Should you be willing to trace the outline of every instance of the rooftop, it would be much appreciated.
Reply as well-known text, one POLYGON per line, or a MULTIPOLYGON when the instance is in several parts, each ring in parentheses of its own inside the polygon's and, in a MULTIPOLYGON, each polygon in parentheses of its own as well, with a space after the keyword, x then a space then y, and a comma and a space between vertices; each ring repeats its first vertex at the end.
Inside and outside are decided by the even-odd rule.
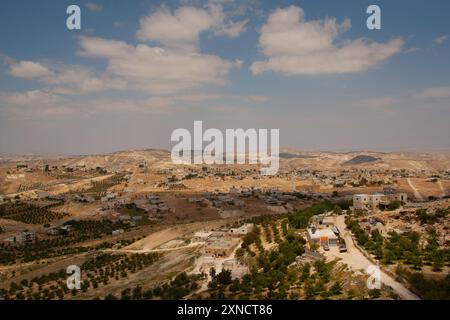
POLYGON ((312 239, 319 239, 325 237, 326 237, 329 239, 336 239, 338 238, 334 232, 329 228, 319 229, 315 229, 315 231, 313 234, 313 229, 311 228, 309 228, 307 229, 309 237, 312 239))

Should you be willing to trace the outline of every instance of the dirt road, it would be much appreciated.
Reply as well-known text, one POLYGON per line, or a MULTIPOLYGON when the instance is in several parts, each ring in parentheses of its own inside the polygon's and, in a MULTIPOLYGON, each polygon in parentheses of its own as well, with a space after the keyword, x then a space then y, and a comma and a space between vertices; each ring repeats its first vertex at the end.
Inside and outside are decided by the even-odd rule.
POLYGON ((119 249, 107 249, 103 251, 108 252, 114 251, 112 252, 131 253, 157 253, 168 252, 190 248, 202 246, 205 244, 203 243, 194 242, 184 246, 169 248, 151 249, 147 248, 137 249, 129 249, 125 248, 119 249))
MULTIPOLYGON (((344 215, 334 217, 334 222, 340 232, 346 243, 348 251, 347 253, 340 253, 336 247, 333 248, 325 253, 327 259, 332 260, 336 258, 340 258, 342 262, 346 264, 354 270, 361 270, 365 273, 369 266, 373 265, 373 263, 361 253, 354 243, 350 232, 346 230, 345 219, 344 215)), ((391 287, 400 297, 401 299, 408 300, 419 300, 420 298, 410 291, 402 284, 381 270, 381 282, 386 285, 391 287)))
POLYGON ((146 237, 124 248, 125 250, 132 251, 147 251, 156 249, 163 244, 175 239, 191 235, 196 231, 205 230, 209 230, 214 229, 223 225, 228 222, 224 220, 210 220, 212 221, 197 222, 186 224, 178 225, 166 228, 162 230, 152 233, 146 237))
POLYGON ((412 190, 413 190, 414 196, 418 201, 424 201, 424 199, 418 190, 412 183, 410 179, 411 178, 407 178, 407 181, 412 190))
POLYGON ((441 197, 445 197, 447 195, 445 190, 442 184, 441 180, 437 180, 439 181, 437 182, 441 191, 441 197))

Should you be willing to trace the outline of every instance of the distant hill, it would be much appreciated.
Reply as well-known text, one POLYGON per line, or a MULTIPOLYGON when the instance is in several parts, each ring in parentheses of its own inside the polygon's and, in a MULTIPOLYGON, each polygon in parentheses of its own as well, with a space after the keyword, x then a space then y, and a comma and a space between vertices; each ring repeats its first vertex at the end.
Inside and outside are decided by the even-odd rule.
POLYGON ((357 165, 366 163, 375 162, 381 160, 381 158, 379 158, 367 155, 359 155, 347 161, 342 165, 357 165))
POLYGON ((283 154, 283 152, 279 154, 279 157, 283 159, 304 159, 315 158, 315 156, 299 154, 288 153, 284 152, 283 154))
MULTIPOLYGON (((351 152, 332 152, 296 150, 283 150, 280 154, 280 167, 292 170, 335 170, 341 168, 362 167, 384 169, 421 171, 450 170, 450 156, 441 154, 390 152, 357 151, 351 152)), ((174 165, 171 160, 170 150, 147 149, 145 150, 127 150, 105 154, 83 155, 74 156, 42 155, 0 155, 0 167, 15 166, 17 162, 24 162, 31 165, 44 164, 63 166, 83 166, 90 168, 103 167, 110 171, 133 170, 142 165, 156 169, 172 168, 174 165)))

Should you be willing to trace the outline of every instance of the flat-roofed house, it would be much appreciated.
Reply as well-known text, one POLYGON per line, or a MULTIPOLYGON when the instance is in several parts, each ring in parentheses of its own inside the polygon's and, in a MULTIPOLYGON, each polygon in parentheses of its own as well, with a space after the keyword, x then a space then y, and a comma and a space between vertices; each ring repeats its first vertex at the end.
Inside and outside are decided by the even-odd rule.
POLYGON ((208 243, 205 249, 205 253, 212 256, 217 257, 226 257, 230 255, 237 246, 239 244, 240 240, 236 238, 227 238, 225 237, 208 243))
POLYGON ((378 193, 376 194, 357 194, 353 196, 353 210, 376 210, 381 207, 385 207, 391 204, 392 202, 397 201, 401 202, 403 204, 407 202, 407 193, 384 194, 378 193))
POLYGON ((36 233, 32 231, 25 231, 18 233, 15 237, 15 242, 18 244, 28 244, 35 243, 36 241, 36 233))
POLYGON ((307 239, 311 244, 313 243, 318 244, 324 246, 322 245, 336 246, 338 243, 339 236, 331 229, 329 228, 318 229, 314 227, 307 229, 307 239))
POLYGON ((229 235, 233 237, 237 237, 244 236, 253 230, 254 226, 252 223, 247 223, 249 224, 245 224, 238 228, 234 228, 230 229, 229 234, 229 235))

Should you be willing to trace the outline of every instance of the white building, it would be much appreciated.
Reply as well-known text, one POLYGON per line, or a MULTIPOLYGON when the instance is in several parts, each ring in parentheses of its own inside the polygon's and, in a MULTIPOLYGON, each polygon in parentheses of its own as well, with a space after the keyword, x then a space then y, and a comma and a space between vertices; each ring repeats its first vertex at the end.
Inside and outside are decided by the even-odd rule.
POLYGON ((118 230, 113 230, 112 233, 112 235, 119 235, 124 233, 124 229, 116 229, 118 230))
POLYGON ((307 240, 311 243, 316 243, 322 245, 336 246, 339 238, 333 230, 329 228, 318 229, 314 227, 307 229, 307 240))
POLYGON ((253 230, 254 226, 252 223, 247 223, 249 224, 244 224, 244 225, 238 228, 234 228, 230 229, 229 234, 230 236, 241 237, 239 236, 244 236, 253 230))

